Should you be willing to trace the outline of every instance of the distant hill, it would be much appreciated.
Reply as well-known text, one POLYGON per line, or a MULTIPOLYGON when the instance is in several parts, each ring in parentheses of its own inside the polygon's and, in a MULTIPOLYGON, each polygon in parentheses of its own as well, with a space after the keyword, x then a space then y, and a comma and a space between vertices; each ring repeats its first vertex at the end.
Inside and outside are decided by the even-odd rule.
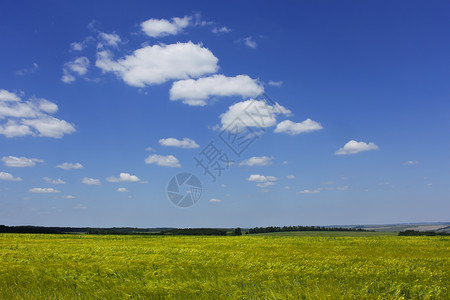
POLYGON ((325 226, 328 227, 333 227, 360 228, 366 230, 370 230, 388 232, 398 232, 407 230, 424 231, 429 231, 450 233, 450 222, 426 222, 422 223, 407 223, 389 224, 367 225, 341 225, 325 226))

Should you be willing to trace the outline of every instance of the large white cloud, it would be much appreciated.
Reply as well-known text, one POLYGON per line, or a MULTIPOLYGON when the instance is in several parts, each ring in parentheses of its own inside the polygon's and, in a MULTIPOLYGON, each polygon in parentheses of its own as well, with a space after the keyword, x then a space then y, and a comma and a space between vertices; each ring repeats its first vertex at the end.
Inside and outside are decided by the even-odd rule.
POLYGON ((58 106, 54 103, 45 99, 32 97, 28 100, 22 100, 18 95, 1 89, 0 94, 0 120, 5 120, 6 122, 0 124, 0 133, 9 138, 28 135, 44 137, 60 138, 67 134, 75 132, 75 127, 71 124, 63 120, 58 119, 49 115, 58 112, 58 106))
POLYGON ((285 120, 276 125, 276 129, 273 131, 276 133, 285 133, 291 135, 296 135, 302 133, 314 131, 323 129, 322 125, 319 123, 308 118, 302 122, 298 123, 293 122, 289 120, 285 120))
POLYGON ((171 155, 164 156, 155 154, 149 156, 145 159, 145 163, 148 164, 155 164, 159 166, 170 167, 181 167, 179 161, 175 156, 171 155))
POLYGON ((23 180, 19 177, 15 177, 11 174, 6 172, 0 172, 0 180, 9 181, 21 181, 23 180))
POLYGON ((0 89, 0 101, 11 101, 16 102, 21 101, 20 97, 13 93, 3 89, 0 89))
POLYGON ((201 147, 193 140, 185 137, 181 140, 179 140, 175 138, 171 138, 161 139, 159 140, 159 144, 165 146, 171 146, 176 147, 190 149, 197 148, 201 147))
POLYGON ((211 97, 218 96, 241 96, 242 98, 255 97, 262 93, 265 89, 258 82, 256 79, 252 79, 247 75, 240 75, 233 77, 227 77, 223 75, 211 75, 213 76, 196 79, 198 80, 190 79, 182 80, 174 82, 170 91, 170 100, 181 100, 183 103, 194 106, 203 106, 207 104, 207 100, 211 97))
POLYGON ((130 173, 120 173, 119 177, 108 177, 106 180, 109 182, 139 182, 140 180, 137 176, 129 174, 130 173))
POLYGON ((185 28, 190 25, 192 18, 191 16, 186 16, 182 18, 175 17, 170 20, 164 19, 149 19, 141 23, 141 28, 144 33, 151 37, 158 37, 170 35, 175 35, 182 31, 185 28))
POLYGON ((236 103, 230 106, 226 112, 220 115, 222 129, 227 129, 232 124, 238 126, 243 126, 264 128, 273 126, 276 124, 278 116, 283 115, 290 116, 291 111, 277 103, 271 105, 262 100, 249 99, 249 100, 236 103), (234 122, 239 118, 240 122, 234 122))
POLYGON ((78 169, 84 168, 83 167, 83 165, 77 162, 78 163, 70 163, 67 162, 60 164, 55 167, 60 168, 65 170, 78 169))
POLYGON ((337 155, 343 155, 356 154, 360 152, 374 150, 380 149, 377 145, 372 142, 367 143, 363 142, 358 142, 354 140, 351 140, 345 144, 342 148, 338 149, 335 153, 337 155))
POLYGON ((243 166, 268 166, 272 164, 273 157, 262 156, 260 157, 252 157, 246 160, 243 161, 238 165, 243 166))
POLYGON ((164 44, 158 45, 148 46, 135 50, 132 54, 118 60, 114 60, 110 51, 100 47, 97 55, 96 66, 104 72, 112 72, 122 79, 129 85, 137 87, 145 87, 146 85, 161 84, 167 81, 201 76, 205 74, 214 73, 218 70, 218 60, 209 49, 203 47, 201 45, 188 42, 165 45, 164 44))
POLYGON ((31 167, 36 165, 36 163, 41 163, 45 161, 39 159, 33 158, 20 157, 10 156, 6 156, 2 158, 2 160, 6 166, 11 167, 31 167))
POLYGON ((73 125, 63 120, 58 119, 51 116, 46 116, 41 118, 28 120, 23 120, 22 123, 29 126, 35 128, 39 132, 39 136, 46 137, 58 138, 62 138, 66 134, 74 133, 75 129, 73 125))
POLYGON ((13 120, 8 120, 5 124, 1 125, 0 126, 0 134, 2 134, 8 138, 20 136, 31 135, 33 134, 32 130, 28 126, 21 124, 20 124, 13 120))

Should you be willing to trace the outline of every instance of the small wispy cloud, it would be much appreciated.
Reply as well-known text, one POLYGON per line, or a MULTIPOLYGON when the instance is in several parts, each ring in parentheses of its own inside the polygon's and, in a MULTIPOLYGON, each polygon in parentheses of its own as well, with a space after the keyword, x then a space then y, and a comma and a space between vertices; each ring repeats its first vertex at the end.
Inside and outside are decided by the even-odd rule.
POLYGON ((277 87, 281 87, 283 83, 283 81, 275 81, 269 80, 268 85, 277 87))
POLYGON ((304 189, 306 190, 298 191, 297 194, 317 194, 321 192, 317 189, 313 190, 304 189))
POLYGON ((226 33, 231 32, 231 29, 225 26, 221 26, 223 27, 214 27, 212 30, 213 33, 216 34, 226 33))
POLYGON ((408 166, 415 165, 419 164, 419 161, 415 161, 409 160, 411 161, 408 161, 404 163, 403 164, 403 165, 408 166))
POLYGON ((39 67, 37 63, 33 63, 32 66, 32 67, 19 70, 18 70, 14 73, 19 76, 21 76, 34 73, 37 71, 38 71, 39 67))
POLYGON ((101 185, 101 183, 99 179, 89 178, 90 177, 85 177, 83 178, 82 179, 82 183, 88 185, 101 185))

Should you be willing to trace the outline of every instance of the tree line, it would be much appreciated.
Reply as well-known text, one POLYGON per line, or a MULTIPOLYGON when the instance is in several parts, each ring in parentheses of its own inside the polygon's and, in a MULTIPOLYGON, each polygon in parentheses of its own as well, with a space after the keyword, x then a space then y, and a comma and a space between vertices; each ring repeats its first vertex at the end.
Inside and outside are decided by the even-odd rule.
POLYGON ((368 231, 361 228, 354 228, 334 227, 312 226, 285 226, 281 227, 271 226, 269 227, 259 227, 251 228, 248 230, 248 234, 263 233, 281 232, 296 231, 368 231))
POLYGON ((214 236, 237 235, 241 235, 242 233, 241 229, 237 228, 233 230, 208 228, 186 228, 182 229, 172 228, 134 228, 128 227, 106 228, 95 228, 85 227, 81 228, 71 227, 52 227, 30 226, 10 226, 0 225, 0 233, 16 233, 39 234, 81 234, 114 235, 207 235, 214 236))
POLYGON ((449 236, 450 234, 445 232, 424 231, 407 230, 403 231, 402 231, 397 235, 402 236, 449 236))

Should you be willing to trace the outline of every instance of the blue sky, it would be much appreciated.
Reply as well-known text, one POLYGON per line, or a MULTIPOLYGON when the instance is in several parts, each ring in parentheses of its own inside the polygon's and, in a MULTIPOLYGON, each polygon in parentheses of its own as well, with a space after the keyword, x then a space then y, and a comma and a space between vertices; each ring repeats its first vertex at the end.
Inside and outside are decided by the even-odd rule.
POLYGON ((198 2, 174 1, 155 2, 143 1, 2 1, 0 14, 0 224, 11 225, 181 227, 244 227, 280 225, 372 224, 406 222, 447 221, 450 208, 450 135, 450 34, 450 3, 446 1, 324 1, 274 2, 263 5, 256 1, 198 2), (169 200, 166 189, 170 178, 181 172, 191 172, 202 182, 203 191, 200 200, 190 208, 179 208, 169 200), (232 163, 213 181, 195 161, 211 141, 232 163), (220 135, 232 135, 236 118, 244 122, 235 134, 254 132, 256 139, 239 157, 222 142, 220 135), (259 123, 250 117, 261 102, 262 91, 274 101, 264 105, 266 112, 259 123))

